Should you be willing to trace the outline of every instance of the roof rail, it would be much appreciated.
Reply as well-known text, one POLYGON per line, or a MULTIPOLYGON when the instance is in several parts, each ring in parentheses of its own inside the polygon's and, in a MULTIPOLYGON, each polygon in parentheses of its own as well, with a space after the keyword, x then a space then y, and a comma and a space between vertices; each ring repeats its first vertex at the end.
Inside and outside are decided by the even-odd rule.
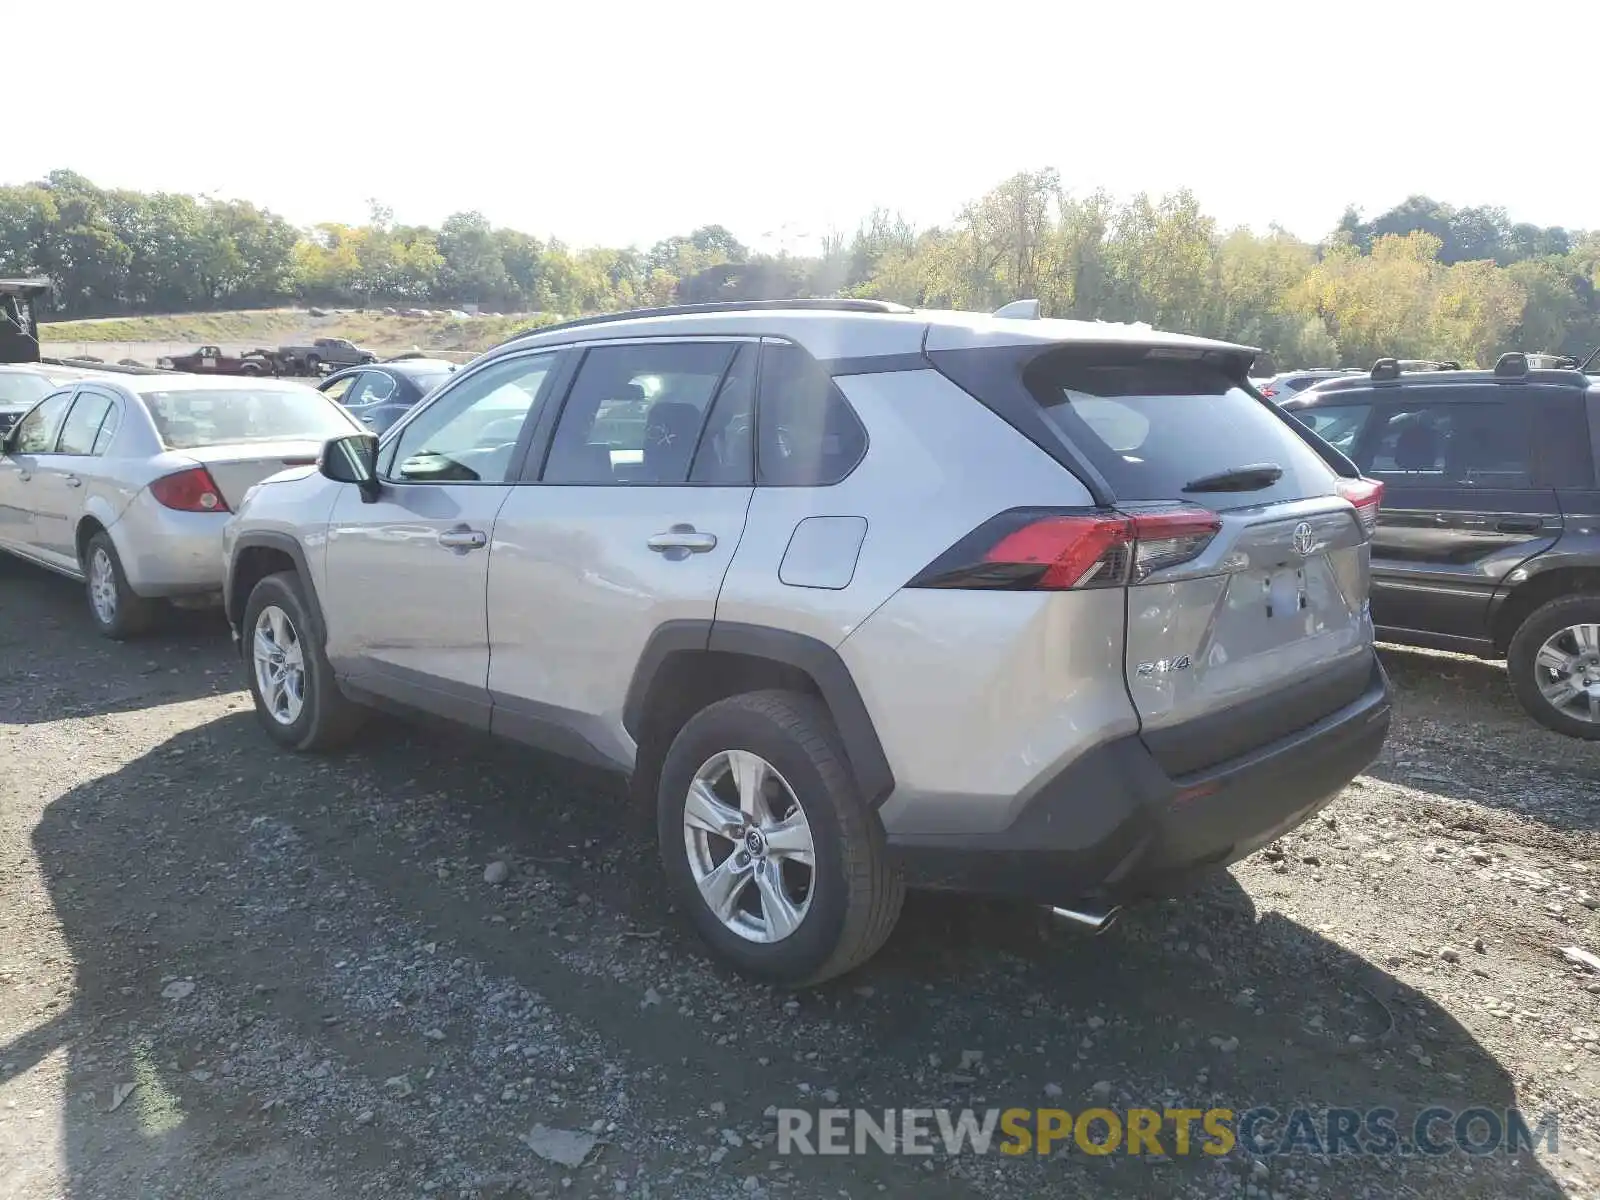
POLYGON ((849 298, 798 298, 777 300, 728 301, 633 309, 578 318, 548 325, 534 327, 517 332, 500 344, 543 333, 644 318, 728 312, 757 311, 830 311, 872 313, 909 313, 914 310, 906 306, 881 300, 849 298))
POLYGON ((1370 377, 1374 380, 1389 380, 1398 379, 1401 372, 1399 360, 1394 358, 1380 358, 1374 364, 1370 372, 1370 377))
POLYGON ((1041 307, 1039 299, 1019 299, 1011 302, 994 311, 991 315, 998 318, 1010 318, 1036 320, 1040 319, 1041 313, 1041 307))
POLYGON ((1499 357, 1492 372, 1496 378, 1524 378, 1529 372, 1529 363, 1527 354, 1519 352, 1507 352, 1499 357))

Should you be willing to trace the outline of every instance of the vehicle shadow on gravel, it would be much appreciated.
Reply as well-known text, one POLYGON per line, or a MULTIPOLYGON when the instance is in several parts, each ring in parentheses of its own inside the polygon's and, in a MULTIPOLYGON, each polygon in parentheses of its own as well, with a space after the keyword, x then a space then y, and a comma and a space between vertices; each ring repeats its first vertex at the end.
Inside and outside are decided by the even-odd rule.
POLYGON ((23 725, 147 708, 235 690, 240 677, 225 619, 218 609, 179 610, 163 611, 158 626, 147 638, 121 644, 100 638, 92 628, 82 585, 0 554, 0 725, 23 725), (39 651, 41 642, 59 642, 64 636, 71 641, 71 658, 52 653, 47 663, 39 651), (85 678, 96 680, 86 688, 85 678))
MULTIPOLYGON (((745 1174, 768 1174, 773 1149, 749 1144, 766 1106, 1128 1108, 1396 1108, 1402 1132, 1421 1107, 1508 1109, 1517 1103, 1511 1077, 1446 1010, 1333 941, 1256 903, 1230 876, 1191 897, 1138 909, 1094 940, 1054 927, 1032 908, 917 895, 881 956, 848 978, 792 996, 717 971, 666 907, 653 851, 620 785, 539 755, 381 720, 356 753, 329 761, 287 755, 269 744, 250 713, 232 713, 176 735, 114 772, 70 790, 49 805, 33 837, 78 980, 58 1013, 0 1050, 7 1077, 61 1050, 69 1062, 62 1135, 74 1177, 67 1194, 309 1196, 331 1178, 339 1195, 377 1179, 383 1195, 407 1162, 424 1164, 437 1149, 393 1133, 402 1115, 377 1084, 376 1120, 366 1125, 306 1088, 319 1058, 369 1082, 401 1074, 398 1056, 424 1053, 420 1029, 388 1041, 383 1031, 406 1021, 407 995, 374 1014, 346 1008, 348 941, 404 927, 458 960, 534 991, 556 1016, 582 1025, 649 1093, 657 1123, 699 1135, 699 1149, 649 1135, 626 1151, 672 1167, 734 1173, 691 1195, 735 1195, 745 1174), (721 1124, 745 1129, 729 1162, 705 1158, 721 1124), (249 1053, 266 1027, 313 1048, 249 1053), (487 885, 482 863, 507 861, 509 883, 487 885), (139 1084, 112 1113, 118 1085, 139 1084)), ((1241 1154, 1175 1156, 1155 1160, 1082 1154, 925 1160, 912 1157, 788 1158, 787 1195, 887 1194, 941 1197, 1064 1194, 1128 1197, 1242 1194, 1247 1182, 1290 1195, 1395 1191, 1397 1159, 1275 1159, 1257 1168, 1241 1154)), ((1531 1154, 1412 1160, 1399 1191, 1439 1199, 1560 1194, 1531 1154)), ((521 1185, 559 1194, 557 1174, 523 1154, 521 1185)), ((471 1133, 487 1159, 509 1152, 478 1115, 471 1133)), ((489 1017, 471 1009, 454 1014, 467 1029, 489 1017)))
POLYGON ((1451 799, 1491 806, 1561 830, 1600 833, 1600 745, 1553 732, 1536 723, 1514 699, 1503 663, 1386 645, 1379 651, 1396 693, 1398 724, 1405 730, 1406 753, 1395 751, 1395 738, 1366 773, 1374 778, 1451 799))

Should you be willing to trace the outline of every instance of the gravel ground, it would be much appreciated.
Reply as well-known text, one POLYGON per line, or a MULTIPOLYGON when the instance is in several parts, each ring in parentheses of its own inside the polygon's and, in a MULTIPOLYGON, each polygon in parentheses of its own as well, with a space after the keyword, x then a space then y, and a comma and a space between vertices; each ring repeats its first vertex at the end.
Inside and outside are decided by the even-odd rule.
POLYGON ((1544 733, 1514 708, 1499 666, 1446 656, 1384 651, 1399 691, 1399 720, 1384 757, 1312 824, 1243 863, 1199 895, 1138 910, 1097 940, 1060 929, 1029 908, 915 896, 885 952, 847 980, 792 996, 716 972, 664 902, 647 827, 615 782, 522 750, 386 721, 354 754, 325 761, 278 753, 257 728, 220 618, 182 613, 150 642, 115 646, 93 636, 76 586, 0 561, 0 1200, 70 1197, 628 1196, 1211 1197, 1600 1195, 1595 1095, 1600 1076, 1600 977, 1561 961, 1561 946, 1599 948, 1600 748, 1544 733), (1421 1157, 1090 1156, 778 1157, 769 1106, 1352 1107, 1389 1106, 1408 1114, 1432 1103, 1558 1114, 1559 1152, 1421 1157), (541 1156, 540 1126, 598 1137, 584 1165, 564 1168, 541 1156))

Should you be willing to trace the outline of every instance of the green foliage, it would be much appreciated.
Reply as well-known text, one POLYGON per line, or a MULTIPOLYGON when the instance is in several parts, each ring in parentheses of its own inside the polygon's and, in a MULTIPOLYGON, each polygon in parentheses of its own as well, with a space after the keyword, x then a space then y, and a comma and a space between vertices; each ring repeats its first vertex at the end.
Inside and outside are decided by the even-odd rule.
MULTIPOLYGON (((508 329, 571 314, 677 302, 818 295, 879 297, 922 306, 989 310, 1016 298, 1038 297, 1047 316, 1124 321, 1238 340, 1266 351, 1259 368, 1368 363, 1383 355, 1490 362, 1505 349, 1578 353, 1600 343, 1600 234, 1512 223, 1500 208, 1457 208, 1417 195, 1369 221, 1351 207, 1321 245, 1276 230, 1220 229, 1189 191, 1119 200, 1101 192, 1073 194, 1052 169, 1018 173, 963 207, 948 225, 919 230, 890 210, 876 209, 852 234, 828 233, 816 257, 754 254, 721 225, 709 224, 648 248, 575 248, 491 224, 480 212, 454 213, 437 228, 401 226, 375 201, 364 225, 324 224, 301 230, 247 202, 99 189, 75 172, 57 171, 41 182, 0 189, 0 274, 47 274, 55 283, 58 312, 67 317, 263 308, 289 302, 345 308, 456 308, 525 314, 506 321, 508 329)), ((414 332, 432 346, 465 337, 444 317, 414 332)))

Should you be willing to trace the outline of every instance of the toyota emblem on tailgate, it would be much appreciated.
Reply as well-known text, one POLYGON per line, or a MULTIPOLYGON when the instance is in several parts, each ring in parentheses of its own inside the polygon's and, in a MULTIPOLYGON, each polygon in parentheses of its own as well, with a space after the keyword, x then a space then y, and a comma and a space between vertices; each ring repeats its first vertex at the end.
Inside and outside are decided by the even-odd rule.
POLYGON ((1313 529, 1309 523, 1302 521, 1294 528, 1292 536, 1292 545, 1294 550, 1303 557, 1311 553, 1315 544, 1313 529))

